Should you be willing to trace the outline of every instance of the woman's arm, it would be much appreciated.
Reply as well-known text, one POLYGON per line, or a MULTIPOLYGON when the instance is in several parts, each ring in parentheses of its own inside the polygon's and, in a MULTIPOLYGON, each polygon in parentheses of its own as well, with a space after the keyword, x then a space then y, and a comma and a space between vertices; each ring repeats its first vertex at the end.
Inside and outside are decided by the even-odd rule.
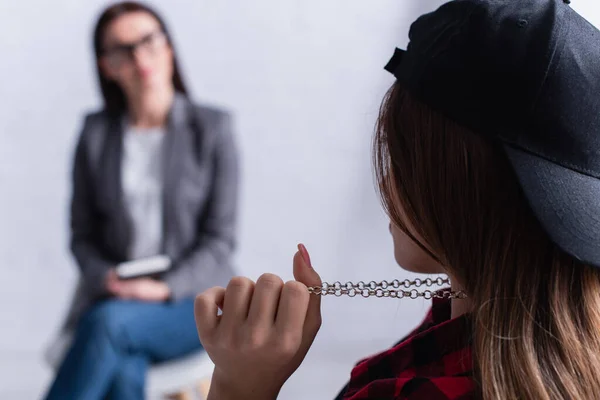
POLYGON ((216 135, 214 150, 212 154, 213 174, 206 214, 202 220, 202 224, 198 228, 198 237, 195 247, 180 260, 175 260, 176 266, 165 275, 165 281, 171 289, 171 298, 175 300, 185 297, 193 296, 215 285, 225 285, 233 275, 233 270, 231 266, 231 256, 236 242, 236 227, 239 185, 239 167, 238 154, 232 130, 231 116, 223 114, 219 130, 216 135))
POLYGON ((71 238, 71 250, 77 262, 88 290, 95 294, 105 292, 105 279, 108 272, 114 265, 102 255, 96 243, 99 220, 98 213, 94 205, 94 196, 91 177, 89 157, 86 145, 86 132, 89 125, 90 117, 87 117, 81 134, 76 147, 72 175, 72 181, 73 185, 70 214, 71 238))

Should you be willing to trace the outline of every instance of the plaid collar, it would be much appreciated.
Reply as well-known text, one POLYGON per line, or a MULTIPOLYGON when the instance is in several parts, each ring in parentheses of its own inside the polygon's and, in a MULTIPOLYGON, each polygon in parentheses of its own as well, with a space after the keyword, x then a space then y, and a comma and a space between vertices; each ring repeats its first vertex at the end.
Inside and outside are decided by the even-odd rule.
POLYGON ((472 378, 471 341, 472 330, 470 315, 464 315, 451 320, 451 301, 444 299, 434 299, 432 307, 422 324, 405 339, 389 350, 362 361, 352 370, 350 382, 341 398, 345 400, 404 399, 409 400, 423 399, 432 400, 463 400, 475 398, 475 384, 472 378))

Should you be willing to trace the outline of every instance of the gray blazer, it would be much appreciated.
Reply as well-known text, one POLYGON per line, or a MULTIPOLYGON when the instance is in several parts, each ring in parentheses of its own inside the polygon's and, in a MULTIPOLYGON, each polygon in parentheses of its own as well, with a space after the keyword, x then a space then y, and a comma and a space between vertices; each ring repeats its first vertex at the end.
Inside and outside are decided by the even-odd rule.
MULTIPOLYGON (((223 111, 195 105, 182 95, 176 95, 168 120, 165 142, 163 250, 173 261, 173 266, 162 278, 171 288, 173 300, 191 297, 214 285, 225 285, 233 274, 231 258, 235 243, 238 194, 238 158, 229 115, 223 111)), ((122 118, 109 116, 105 111, 87 115, 76 150, 73 171, 73 192, 71 206, 71 248, 82 275, 82 284, 77 291, 65 328, 73 327, 81 313, 91 304, 106 295, 103 283, 106 272, 120 262, 127 261, 127 250, 131 237, 131 226, 121 192, 120 171, 123 131, 122 118)))

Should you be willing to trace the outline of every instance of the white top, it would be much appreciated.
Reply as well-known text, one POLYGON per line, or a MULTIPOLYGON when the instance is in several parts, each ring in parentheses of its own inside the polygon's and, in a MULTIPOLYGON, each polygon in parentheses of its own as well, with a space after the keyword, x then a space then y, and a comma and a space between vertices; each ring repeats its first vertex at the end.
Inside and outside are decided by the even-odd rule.
POLYGON ((163 175, 164 153, 163 148, 165 133, 163 128, 141 129, 126 127, 124 136, 121 175, 122 187, 125 204, 132 223, 132 239, 128 251, 129 259, 137 259, 157 255, 161 253, 163 230, 163 175))

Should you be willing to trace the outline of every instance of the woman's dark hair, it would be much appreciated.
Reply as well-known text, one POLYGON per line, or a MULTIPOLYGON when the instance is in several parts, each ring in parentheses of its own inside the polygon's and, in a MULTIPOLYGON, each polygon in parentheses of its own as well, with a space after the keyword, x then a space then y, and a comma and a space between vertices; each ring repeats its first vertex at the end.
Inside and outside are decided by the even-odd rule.
MULTIPOLYGON (((148 6, 134 1, 127 1, 114 4, 106 9, 101 14, 94 30, 94 49, 97 62, 103 53, 103 42, 106 30, 110 23, 122 15, 134 12, 144 12, 149 14, 157 20, 170 46, 174 49, 172 40, 165 23, 158 13, 148 6)), ((98 62, 96 63, 99 82, 106 109, 109 113, 116 114, 123 113, 126 109, 127 105, 125 95, 121 88, 114 82, 104 77, 101 70, 98 62)), ((183 81, 178 65, 177 58, 173 49, 173 75, 172 79, 175 90, 187 96, 187 90, 183 81)))

